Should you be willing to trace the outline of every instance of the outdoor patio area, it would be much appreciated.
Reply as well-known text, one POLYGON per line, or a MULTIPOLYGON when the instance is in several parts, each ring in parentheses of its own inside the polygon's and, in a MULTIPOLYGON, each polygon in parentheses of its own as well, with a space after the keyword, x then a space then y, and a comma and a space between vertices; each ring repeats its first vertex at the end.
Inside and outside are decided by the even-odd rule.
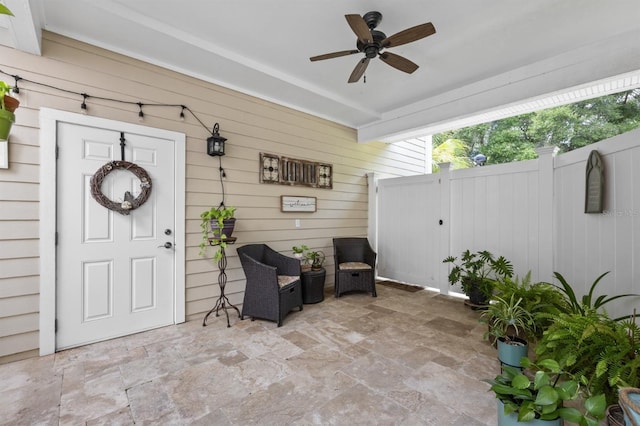
POLYGON ((198 320, 61 352, 53 355, 0 365, 0 423, 4 425, 156 424, 245 425, 250 424, 273 425, 295 424, 342 425, 496 425, 496 406, 494 396, 481 379, 495 377, 499 370, 496 352, 482 337, 487 326, 477 322, 481 314, 466 307, 462 300, 443 296, 424 290, 413 292, 377 284, 378 298, 372 298, 370 294, 347 294, 336 300, 327 286, 323 303, 304 305, 304 311, 289 314, 279 329, 274 322, 239 320, 234 310, 229 329, 224 317, 211 316, 205 328, 198 320))

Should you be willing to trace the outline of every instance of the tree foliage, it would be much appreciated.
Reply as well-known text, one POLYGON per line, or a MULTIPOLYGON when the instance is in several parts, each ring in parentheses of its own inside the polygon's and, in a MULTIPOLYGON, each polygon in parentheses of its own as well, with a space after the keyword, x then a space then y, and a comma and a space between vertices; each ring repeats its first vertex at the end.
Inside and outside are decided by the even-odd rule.
MULTIPOLYGON (((452 140, 462 141, 470 159, 480 152, 488 158, 486 164, 495 164, 537 158, 536 148, 544 146, 558 146, 561 152, 567 152, 617 135, 640 127, 640 89, 632 90, 530 113, 433 135, 434 150, 447 141, 452 140)), ((462 149, 458 145, 457 152, 462 149)))

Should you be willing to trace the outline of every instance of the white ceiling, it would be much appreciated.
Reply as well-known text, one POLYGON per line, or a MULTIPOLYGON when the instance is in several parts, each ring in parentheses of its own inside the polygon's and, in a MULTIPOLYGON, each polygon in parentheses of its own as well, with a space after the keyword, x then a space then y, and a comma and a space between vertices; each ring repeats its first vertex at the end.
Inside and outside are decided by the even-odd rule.
POLYGON ((17 16, 0 20, 0 43, 38 54, 40 29, 51 31, 357 128, 359 141, 401 139, 484 113, 621 75, 635 75, 640 67, 640 0, 398 0, 394 1, 332 0, 2 0, 17 16), (414 74, 403 73, 375 58, 366 71, 366 83, 346 83, 350 74, 363 53, 311 63, 310 56, 355 48, 356 37, 345 20, 344 14, 363 14, 374 9, 384 15, 377 29, 389 35, 425 22, 432 22, 438 32, 430 37, 388 50, 420 65, 414 74))

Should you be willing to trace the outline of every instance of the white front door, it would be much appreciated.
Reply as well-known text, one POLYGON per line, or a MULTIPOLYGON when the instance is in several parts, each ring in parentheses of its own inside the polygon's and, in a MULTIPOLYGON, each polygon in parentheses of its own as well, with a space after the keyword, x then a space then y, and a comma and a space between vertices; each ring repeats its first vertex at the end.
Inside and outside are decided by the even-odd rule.
MULTIPOLYGON (((58 158, 57 169, 57 203, 56 349, 62 349, 129 334, 174 323, 175 271, 175 161, 173 141, 134 133, 124 133, 104 128, 60 122, 57 127, 58 158), (122 160, 120 136, 124 136, 124 159, 143 168, 150 177, 152 186, 150 196, 146 202, 126 215, 105 208, 92 197, 90 179, 95 172, 108 162, 122 160)), ((130 171, 116 170, 107 174, 100 190, 109 200, 123 202, 126 190, 136 197, 140 194, 140 180, 130 171)))

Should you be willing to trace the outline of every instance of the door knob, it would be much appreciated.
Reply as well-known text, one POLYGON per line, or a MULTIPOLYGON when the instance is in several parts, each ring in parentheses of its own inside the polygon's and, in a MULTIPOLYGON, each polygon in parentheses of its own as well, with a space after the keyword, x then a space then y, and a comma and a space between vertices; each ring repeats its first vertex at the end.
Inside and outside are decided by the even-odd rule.
POLYGON ((170 242, 165 242, 164 245, 158 246, 158 248, 162 248, 163 247, 167 249, 173 248, 172 247, 172 243, 170 242))

